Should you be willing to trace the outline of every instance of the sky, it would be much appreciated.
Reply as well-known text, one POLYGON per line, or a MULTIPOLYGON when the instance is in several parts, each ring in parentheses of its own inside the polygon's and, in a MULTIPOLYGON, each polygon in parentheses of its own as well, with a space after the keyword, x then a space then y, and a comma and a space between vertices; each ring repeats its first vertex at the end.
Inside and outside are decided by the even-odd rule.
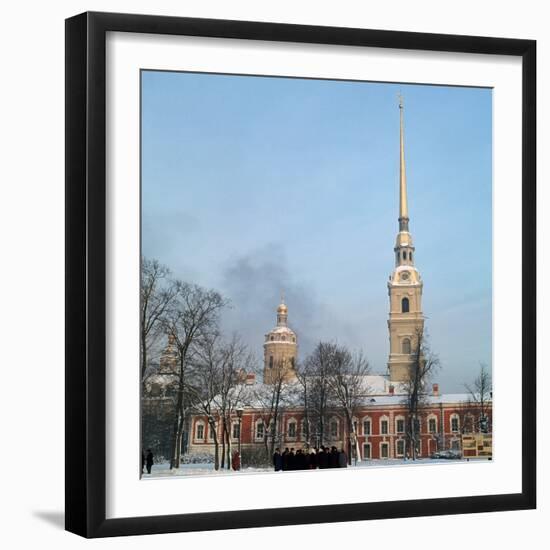
POLYGON ((177 278, 218 290, 232 302, 221 318, 224 331, 238 333, 261 359, 264 336, 275 324, 276 309, 283 291, 289 311, 289 324, 298 334, 300 360, 321 340, 331 340, 364 352, 374 373, 385 373, 389 350, 387 280, 394 266, 394 247, 398 226, 399 139, 398 92, 404 99, 405 143, 410 229, 416 247, 415 264, 423 277, 423 307, 432 350, 439 355, 442 367, 435 377, 444 392, 459 392, 478 375, 480 362, 491 365, 492 318, 492 93, 491 89, 271 77, 144 71, 142 77, 142 254, 166 264, 177 278))

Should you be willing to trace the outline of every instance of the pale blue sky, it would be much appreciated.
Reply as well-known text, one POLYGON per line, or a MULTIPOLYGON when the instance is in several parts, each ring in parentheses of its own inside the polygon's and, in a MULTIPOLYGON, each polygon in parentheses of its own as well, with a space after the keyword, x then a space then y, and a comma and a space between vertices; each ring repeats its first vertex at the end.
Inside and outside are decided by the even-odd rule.
POLYGON ((433 349, 439 354, 443 367, 437 377, 444 391, 459 391, 477 375, 480 361, 491 364, 492 254, 492 91, 485 89, 145 71, 142 75, 142 253, 167 264, 179 278, 217 289, 232 300, 233 307, 222 319, 227 330, 237 330, 261 358, 264 333, 272 328, 281 290, 285 292, 290 324, 298 334, 302 358, 319 339, 333 339, 365 352, 375 372, 385 372, 389 345, 387 325, 388 309, 387 281, 394 262, 393 248, 398 227, 399 117, 397 94, 401 89, 405 105, 405 134, 410 226, 416 248, 415 262, 424 279, 423 305, 433 349))

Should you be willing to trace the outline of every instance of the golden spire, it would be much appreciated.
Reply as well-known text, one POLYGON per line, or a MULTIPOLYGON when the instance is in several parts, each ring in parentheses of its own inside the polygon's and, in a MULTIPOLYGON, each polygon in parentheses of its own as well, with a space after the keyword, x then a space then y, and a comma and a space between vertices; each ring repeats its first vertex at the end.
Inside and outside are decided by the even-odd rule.
POLYGON ((400 207, 399 211, 400 231, 408 231, 408 211, 407 198, 406 177, 405 162, 404 143, 403 106, 403 99, 401 94, 399 94, 400 124, 400 207))

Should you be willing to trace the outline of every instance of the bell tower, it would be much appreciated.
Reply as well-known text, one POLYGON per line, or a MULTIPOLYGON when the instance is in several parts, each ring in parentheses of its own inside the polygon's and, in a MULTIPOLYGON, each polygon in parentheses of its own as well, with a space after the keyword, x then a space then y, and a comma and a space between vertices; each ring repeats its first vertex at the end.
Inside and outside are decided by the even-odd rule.
POLYGON ((410 368, 415 358, 418 335, 422 333, 424 326, 424 317, 422 311, 422 294, 423 284, 420 274, 414 265, 415 257, 415 250, 412 237, 409 231, 409 217, 408 210, 404 144, 403 102, 400 95, 399 101, 400 123, 400 166, 399 189, 399 228, 394 249, 395 267, 389 278, 388 287, 390 306, 388 325, 389 330, 390 350, 388 365, 390 381, 397 382, 403 382, 407 380, 410 368))
POLYGON ((296 334, 287 326, 288 313, 288 309, 282 297, 281 302, 277 309, 277 326, 265 335, 264 350, 264 383, 269 384, 275 384, 282 380, 288 381, 296 378, 297 342, 296 334))

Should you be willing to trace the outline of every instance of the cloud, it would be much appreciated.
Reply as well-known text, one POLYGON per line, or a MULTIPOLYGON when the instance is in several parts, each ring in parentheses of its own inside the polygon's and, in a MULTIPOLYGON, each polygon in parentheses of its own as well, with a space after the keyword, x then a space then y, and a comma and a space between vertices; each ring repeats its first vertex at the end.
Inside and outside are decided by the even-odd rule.
POLYGON ((325 304, 319 301, 307 283, 289 269, 283 246, 279 244, 269 244, 248 254, 236 258, 227 263, 222 272, 221 290, 232 303, 232 308, 225 313, 222 322, 225 330, 238 332, 255 353, 261 353, 264 335, 276 325, 276 308, 280 302, 282 292, 289 311, 289 326, 297 332, 300 352, 302 359, 322 337, 323 320, 330 316, 325 304))

